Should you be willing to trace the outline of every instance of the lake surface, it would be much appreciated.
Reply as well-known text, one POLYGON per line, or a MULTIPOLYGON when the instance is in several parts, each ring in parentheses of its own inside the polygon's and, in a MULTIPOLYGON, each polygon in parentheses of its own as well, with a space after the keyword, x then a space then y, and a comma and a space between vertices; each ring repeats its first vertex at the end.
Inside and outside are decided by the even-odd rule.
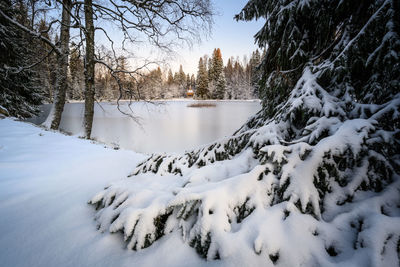
MULTIPOLYGON (((133 102, 129 109, 128 102, 120 102, 120 108, 123 112, 131 114, 139 119, 140 125, 128 116, 120 113, 115 102, 106 102, 95 104, 95 112, 92 133, 93 138, 107 144, 144 153, 161 152, 180 152, 198 147, 218 139, 232 134, 253 115, 261 109, 260 101, 205 101, 184 100, 180 101, 159 101, 154 104, 143 102, 133 102), (199 103, 213 103, 216 107, 189 107, 189 105, 199 103)), ((70 103, 65 106, 61 122, 60 129, 74 135, 83 135, 83 125, 84 103, 70 103)), ((42 108, 43 112, 38 117, 28 120, 37 124, 43 123, 52 105, 44 105, 42 108)))

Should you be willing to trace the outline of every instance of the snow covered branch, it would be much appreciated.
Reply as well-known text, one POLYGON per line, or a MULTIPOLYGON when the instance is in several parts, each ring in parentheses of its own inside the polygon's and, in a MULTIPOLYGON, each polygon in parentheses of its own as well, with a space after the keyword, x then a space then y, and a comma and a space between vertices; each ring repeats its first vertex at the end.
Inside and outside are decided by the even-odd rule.
POLYGON ((42 34, 32 30, 26 27, 15 20, 8 16, 1 10, 0 11, 0 15, 8 21, 8 22, 34 37, 39 39, 51 47, 55 53, 60 54, 61 54, 61 51, 59 47, 58 47, 51 41, 42 35, 42 34))
POLYGON ((245 19, 264 17, 268 21, 256 36, 257 41, 268 48, 262 67, 264 71, 261 89, 264 109, 253 117, 231 137, 227 137, 195 150, 178 155, 154 154, 137 166, 128 178, 113 183, 89 200, 98 210, 96 217, 100 231, 122 232, 128 248, 138 250, 148 247, 163 236, 173 232, 181 233, 182 239, 200 255, 208 260, 218 259, 227 260, 243 254, 252 259, 262 258, 266 266, 336 266, 341 265, 364 266, 398 266, 400 259, 400 91, 400 36, 395 16, 400 10, 393 1, 379 0, 361 4, 350 1, 268 1, 250 0, 238 18, 245 19))

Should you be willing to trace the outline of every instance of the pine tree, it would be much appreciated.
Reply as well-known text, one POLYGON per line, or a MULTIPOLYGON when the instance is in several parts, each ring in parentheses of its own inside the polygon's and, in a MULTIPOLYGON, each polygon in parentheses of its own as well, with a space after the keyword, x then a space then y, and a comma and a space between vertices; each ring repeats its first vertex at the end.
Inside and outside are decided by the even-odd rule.
POLYGON ((217 49, 214 49, 212 57, 210 61, 211 63, 209 69, 209 82, 212 83, 208 86, 213 88, 212 93, 212 97, 215 99, 223 99, 225 94, 225 88, 226 84, 225 77, 223 71, 223 61, 221 51, 219 48, 215 48, 217 49))
MULTIPOLYGON (((39 85, 39 74, 31 68, 32 62, 37 62, 36 52, 33 42, 29 42, 29 36, 24 32, 10 23, 4 18, 0 16, 0 85, 0 105, 8 111, 9 115, 17 117, 30 117, 38 113, 38 107, 44 98, 44 93, 39 85)), ((16 20, 25 26, 29 27, 27 19, 27 9, 25 5, 21 0, 18 5, 14 5, 8 0, 0 2, 0 10, 8 16, 16 20)))
POLYGON ((233 88, 233 71, 232 58, 229 58, 227 63, 224 69, 225 79, 226 77, 226 83, 225 98, 227 99, 231 99, 234 97, 233 88))
POLYGON ((211 78, 213 75, 213 62, 211 58, 210 58, 206 55, 204 56, 204 60, 206 67, 207 70, 209 81, 213 80, 211 78))
POLYGON ((179 97, 185 97, 186 95, 186 88, 185 90, 186 84, 186 75, 183 69, 182 65, 180 65, 178 75, 178 81, 180 94, 179 97))
POLYGON ((165 92, 163 86, 162 76, 162 72, 160 67, 155 68, 157 69, 152 70, 146 75, 144 75, 142 82, 143 86, 142 91, 148 92, 146 98, 149 99, 157 99, 164 98, 165 96, 165 92))
POLYGON ((186 87, 185 85, 187 91, 188 90, 191 88, 191 78, 189 74, 187 74, 186 77, 186 87))
MULTIPOLYGON (((43 90, 45 94, 46 101, 51 103, 53 99, 53 92, 55 85, 56 78, 57 58, 55 53, 49 53, 50 50, 51 52, 51 48, 48 44, 40 42, 39 40, 32 40, 32 46, 35 46, 35 60, 40 59, 44 59, 41 63, 36 66, 33 70, 39 74, 39 78, 43 86, 43 90)), ((47 22, 43 18, 38 22, 37 31, 42 32, 42 36, 51 41, 51 36, 47 30, 49 26, 47 22)))
POLYGON ((82 100, 83 98, 84 76, 83 74, 84 70, 84 66, 82 58, 80 51, 78 47, 75 43, 71 43, 71 53, 69 61, 69 65, 71 85, 70 89, 68 94, 70 99, 78 100, 82 100))
POLYGON ((165 88, 166 92, 164 93, 164 97, 166 98, 170 98, 179 97, 178 87, 177 83, 174 78, 174 76, 171 70, 172 69, 169 69, 165 88))
POLYGON ((344 0, 312 1, 250 0, 236 18, 246 20, 265 18, 265 25, 256 35, 256 40, 261 47, 269 47, 262 63, 262 77, 260 89, 263 108, 232 136, 181 155, 154 154, 138 166, 132 175, 155 173, 151 180, 164 178, 159 176, 176 174, 182 183, 181 188, 163 188, 144 200, 127 183, 137 183, 138 179, 121 181, 102 191, 90 201, 101 208, 97 218, 101 229, 114 232, 123 231, 129 248, 141 249, 150 245, 159 238, 178 228, 185 241, 201 255, 209 260, 233 257, 244 250, 254 250, 254 259, 265 259, 265 265, 302 266, 359 265, 398 266, 400 257, 399 207, 400 197, 400 11, 399 2, 394 0, 360 1, 344 0), (242 244, 236 247, 230 243, 242 244))
POLYGON ((172 86, 170 85, 174 84, 174 79, 173 74, 171 70, 170 68, 168 72, 167 85, 172 86))
POLYGON ((191 90, 195 90, 196 86, 196 80, 194 74, 192 74, 190 80, 190 87, 193 89, 191 90))
POLYGON ((378 32, 382 35, 394 32, 397 28, 398 22, 395 18, 398 13, 397 1, 371 1, 360 3, 348 1, 327 1, 315 2, 304 5, 297 3, 285 9, 279 1, 270 1, 264 5, 262 1, 250 1, 238 18, 247 19, 262 17, 269 17, 269 24, 264 26, 256 35, 256 40, 261 47, 269 46, 262 64, 264 75, 264 83, 260 93, 269 114, 276 112, 276 106, 289 97, 291 90, 302 74, 305 66, 328 61, 333 72, 326 65, 319 81, 322 86, 335 88, 340 87, 350 95, 356 94, 358 100, 385 102, 392 97, 395 90, 386 91, 390 86, 386 86, 399 78, 399 68, 393 68, 396 53, 385 54, 381 51, 396 51, 398 45, 395 40, 395 35, 386 38, 375 36, 378 32), (372 24, 367 21, 375 12, 377 17, 372 24), (360 26, 368 26, 367 32, 359 32, 360 26), (341 76, 337 83, 331 82, 341 76), (353 40, 347 48, 348 40, 353 40), (376 51, 371 51, 371 47, 375 47, 376 51), (357 21, 353 17, 357 15, 357 21), (380 6, 384 10, 379 10, 380 6), (388 18, 392 22, 387 22, 388 18))
POLYGON ((174 75, 174 84, 175 82, 178 86, 180 82, 180 77, 179 72, 175 72, 174 75))
POLYGON ((253 87, 253 93, 252 91, 253 96, 257 96, 259 95, 258 91, 259 87, 259 82, 261 78, 261 70, 259 67, 259 66, 261 62, 261 57, 258 49, 256 49, 256 51, 252 53, 252 55, 249 63, 250 79, 251 86, 253 87))
POLYGON ((207 63, 203 61, 203 60, 202 56, 199 60, 198 71, 196 82, 197 82, 196 91, 196 96, 201 99, 204 99, 209 97, 208 84, 208 75, 207 71, 206 66, 207 63))
POLYGON ((214 72, 216 76, 216 79, 218 79, 219 74, 221 74, 223 70, 223 63, 222 54, 220 48, 217 48, 215 52, 215 55, 213 55, 213 66, 214 72))
POLYGON ((215 99, 224 99, 225 95, 226 85, 226 81, 224 72, 222 71, 218 76, 215 87, 214 98, 215 99))

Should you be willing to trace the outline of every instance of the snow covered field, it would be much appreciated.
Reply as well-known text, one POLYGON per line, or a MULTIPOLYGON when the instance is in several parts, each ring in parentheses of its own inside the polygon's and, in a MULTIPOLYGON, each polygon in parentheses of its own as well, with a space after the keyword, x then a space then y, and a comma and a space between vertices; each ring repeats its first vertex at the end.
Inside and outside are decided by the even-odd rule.
POLYGON ((119 234, 102 233, 96 230, 96 223, 94 219, 95 209, 87 203, 90 198, 110 182, 124 178, 144 156, 130 151, 120 150, 116 151, 88 141, 44 130, 29 124, 0 118, 0 266, 7 267, 28 266, 32 267, 75 266, 160 266, 160 262, 170 266, 198 266, 206 264, 191 247, 184 244, 180 236, 175 234, 167 236, 158 244, 140 252, 128 251, 119 234))
MULTIPOLYGON (((89 141, 44 130, 33 125, 8 119, 1 119, 0 127, 0 266, 161 266, 205 266, 302 266, 301 262, 310 263, 314 257, 323 266, 382 266, 393 266, 397 262, 394 239, 390 239, 390 249, 385 252, 385 258, 372 257, 374 262, 369 262, 371 254, 374 254, 374 237, 380 236, 382 231, 395 231, 399 224, 398 219, 380 219, 369 226, 372 232, 365 231, 364 239, 372 248, 359 249, 356 255, 345 243, 353 238, 350 226, 340 227, 343 218, 332 221, 333 225, 318 223, 310 216, 299 213, 292 204, 284 202, 268 209, 259 209, 242 224, 232 224, 230 229, 218 238, 225 245, 219 248, 221 260, 206 260, 201 258, 182 236, 180 231, 173 230, 149 247, 138 251, 127 249, 121 233, 112 234, 108 231, 107 218, 95 219, 96 210, 86 202, 108 184, 113 183, 114 190, 135 192, 134 200, 149 212, 149 206, 158 207, 174 196, 170 193, 179 188, 184 192, 200 197, 215 194, 207 205, 216 207, 216 215, 220 214, 219 206, 220 200, 235 199, 240 192, 254 191, 254 197, 260 196, 262 189, 249 186, 259 175, 257 166, 247 175, 239 175, 228 181, 220 181, 219 174, 206 167, 201 173, 212 180, 208 183, 202 182, 200 172, 195 171, 189 176, 194 186, 188 187, 187 192, 182 189, 183 184, 188 182, 180 176, 145 174, 124 179, 145 156, 131 151, 111 149, 89 141), (336 260, 329 258, 323 242, 348 232, 349 240, 337 243, 343 255, 336 260), (281 247, 279 252, 289 256, 275 263, 273 254, 267 255, 281 247), (318 226, 322 232, 323 238, 319 239, 308 233, 318 226), (284 209, 289 210, 290 215, 286 220, 282 218, 284 209), (235 193, 230 196, 225 194, 230 190, 235 193), (265 235, 273 239, 264 240, 265 235), (102 225, 97 231, 99 221, 102 225)), ((236 175, 226 171, 232 167, 239 172, 255 166, 256 162, 245 160, 249 153, 245 152, 240 156, 220 166, 223 175, 236 175)), ((222 231, 226 226, 223 217, 209 222, 222 231)), ((97 215, 103 217, 112 216, 109 209, 97 215)), ((363 207, 360 212, 366 213, 369 207, 363 207)), ((152 228, 152 223, 139 227, 152 228)))
MULTIPOLYGON (((183 50, 183 44, 202 39, 203 34, 212 37, 211 23, 225 31, 218 36, 228 41, 228 30, 238 33, 239 26, 219 25, 212 17, 221 12, 209 0, 143 1, 124 1, 127 6, 110 1, 85 1, 84 6, 71 1, 49 8, 47 1, 3 0, 0 6, 0 267, 135 266, 389 267, 400 267, 400 1, 392 0, 357 1, 314 1, 246 0, 243 7, 229 15, 236 21, 257 21, 261 23, 253 33, 255 46, 265 51, 252 53, 250 58, 231 58, 224 64, 221 48, 215 48, 212 57, 205 55, 199 59, 197 77, 185 73, 181 64, 178 73, 157 66, 157 62, 182 61, 174 52, 164 58, 162 50, 183 50), (97 103, 93 110, 94 100, 129 96, 137 100, 182 95, 187 88, 195 90, 195 98, 238 98, 259 97, 261 101, 195 103, 190 100, 155 101, 155 106, 147 102, 97 103), (42 101, 54 102, 44 123, 40 118, 30 121, 41 127, 11 118, 27 118, 36 113, 42 101), (117 22, 124 36, 120 47, 111 36, 105 23, 110 20, 117 22), (144 57, 140 50, 128 46, 148 40, 153 49, 146 45, 159 60, 144 57), (94 38, 94 31, 101 29, 109 46, 94 38), (48 21, 47 11, 62 16, 62 22, 48 21), (65 98, 82 99, 86 102, 65 104, 65 98), (68 33, 76 25, 82 34, 68 33), (84 12, 85 26, 80 21, 84 12)), ((234 42, 219 42, 218 47, 230 47, 237 53, 242 39, 240 33, 234 42)), ((233 1, 221 1, 227 14, 233 1)))

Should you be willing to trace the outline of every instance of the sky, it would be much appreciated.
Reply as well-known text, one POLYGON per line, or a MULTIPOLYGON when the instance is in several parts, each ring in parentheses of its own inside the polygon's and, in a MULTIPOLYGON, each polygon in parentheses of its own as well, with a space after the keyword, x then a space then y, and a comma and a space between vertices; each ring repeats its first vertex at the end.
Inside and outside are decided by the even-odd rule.
MULTIPOLYGON (((171 68, 173 72, 177 72, 181 64, 185 73, 196 74, 197 72, 199 58, 207 54, 210 56, 215 48, 220 48, 222 53, 224 65, 230 57, 240 57, 241 60, 245 54, 248 58, 257 47, 254 43, 254 35, 260 30, 263 25, 263 21, 238 21, 234 20, 234 15, 238 14, 249 0, 211 0, 217 14, 213 18, 214 22, 209 36, 202 36, 201 43, 195 43, 190 47, 186 44, 174 51, 172 58, 167 60, 166 64, 163 69, 171 68)), ((156 61, 162 59, 163 63, 166 57, 158 53, 156 48, 152 47, 146 41, 142 42, 127 44, 127 50, 134 55, 128 61, 131 69, 141 65, 144 60, 156 61)), ((104 21, 97 21, 98 26, 104 27, 107 31, 109 36, 119 44, 122 40, 122 34, 117 25, 104 21)), ((96 31, 96 42, 109 46, 109 43, 101 31, 96 31)), ((150 69, 155 68, 153 65, 150 69)), ((171 58, 170 54, 167 58, 171 58)))
POLYGON ((170 67, 172 68, 173 72, 178 71, 180 63, 183 67, 183 70, 187 73, 197 73, 197 69, 199 58, 206 54, 211 55, 214 48, 220 48, 225 64, 232 55, 235 59, 238 55, 241 59, 245 55, 249 56, 257 47, 254 43, 254 36, 263 25, 263 21, 252 21, 248 22, 240 21, 238 22, 233 19, 234 15, 240 12, 247 2, 247 0, 212 0, 213 3, 218 14, 214 18, 214 24, 210 36, 202 40, 201 44, 194 44, 191 49, 187 47, 177 52, 178 56, 174 60, 170 62, 170 67))

